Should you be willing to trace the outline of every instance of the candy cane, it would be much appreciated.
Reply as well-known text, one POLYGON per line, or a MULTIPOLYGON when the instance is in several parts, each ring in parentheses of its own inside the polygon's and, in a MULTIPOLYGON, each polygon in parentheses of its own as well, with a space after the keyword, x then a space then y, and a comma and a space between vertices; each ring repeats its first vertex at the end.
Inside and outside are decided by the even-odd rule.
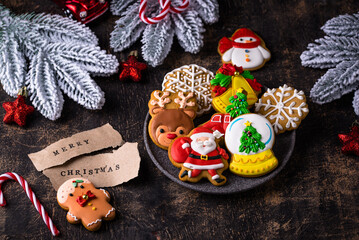
MULTIPOLYGON (((189 5, 189 0, 183 0, 182 3, 182 4, 177 7, 173 7, 171 3, 170 9, 170 12, 173 13, 180 13, 186 10, 189 5)), ((162 8, 164 8, 164 0, 159 0, 159 2, 162 8)))
POLYGON ((51 232, 53 236, 58 236, 60 232, 57 229, 53 224, 52 220, 51 219, 48 215, 44 208, 37 199, 35 195, 25 179, 17 174, 13 172, 8 172, 1 175, 0 176, 0 206, 5 206, 6 204, 1 188, 2 183, 7 180, 14 180, 18 182, 22 187, 33 204, 42 217, 43 220, 51 232))
POLYGON ((145 14, 145 12, 147 8, 147 0, 141 0, 141 2, 139 12, 140 19, 144 22, 148 24, 154 24, 159 22, 166 17, 170 9, 171 1, 169 0, 165 0, 162 7, 162 3, 161 5, 162 9, 160 13, 156 17, 152 18, 148 18, 145 14))

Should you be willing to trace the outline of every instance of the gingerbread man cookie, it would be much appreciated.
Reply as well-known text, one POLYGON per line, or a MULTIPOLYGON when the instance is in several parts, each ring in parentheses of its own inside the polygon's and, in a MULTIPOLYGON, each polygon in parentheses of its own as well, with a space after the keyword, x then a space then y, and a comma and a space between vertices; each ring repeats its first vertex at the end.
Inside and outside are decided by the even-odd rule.
POLYGON ((259 113, 268 119, 271 123, 274 129, 276 134, 278 134, 298 128, 302 120, 306 117, 309 112, 308 106, 306 103, 306 98, 303 91, 299 91, 290 87, 289 88, 286 84, 278 88, 268 89, 259 100, 259 102, 255 104, 255 112, 259 113))
POLYGON ((222 58, 223 63, 231 63, 237 67, 241 67, 245 70, 255 70, 260 68, 270 59, 271 55, 269 51, 266 47, 264 41, 256 34, 248 28, 240 28, 234 33, 231 38, 225 37, 221 39, 219 43, 218 50, 222 58))
POLYGON ((197 100, 198 107, 197 114, 199 116, 203 114, 208 113, 211 109, 211 104, 212 100, 211 91, 210 81, 214 78, 214 74, 210 71, 200 66, 194 64, 186 65, 176 69, 166 74, 163 81, 162 86, 162 91, 168 91, 173 93, 178 92, 193 92, 197 100))
POLYGON ((88 180, 83 178, 74 178, 66 181, 59 187, 57 194, 57 201, 62 208, 68 211, 67 215, 67 219, 70 223, 75 224, 82 222, 85 228, 91 231, 97 231, 101 226, 102 220, 111 220, 115 218, 115 209, 108 203, 110 200, 110 195, 105 189, 96 189, 92 183, 88 180))

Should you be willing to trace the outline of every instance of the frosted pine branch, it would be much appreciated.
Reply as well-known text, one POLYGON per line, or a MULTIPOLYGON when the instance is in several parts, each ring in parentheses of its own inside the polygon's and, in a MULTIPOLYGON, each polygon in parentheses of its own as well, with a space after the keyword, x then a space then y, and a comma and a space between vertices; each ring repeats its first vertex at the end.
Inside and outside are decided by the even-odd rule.
POLYGON ((327 21, 323 27, 321 28, 326 34, 331 35, 353 37, 359 37, 359 13, 351 15, 347 14, 338 16, 327 21))
POLYGON ((321 77, 311 90, 310 95, 314 102, 321 104, 330 102, 336 99, 338 99, 343 95, 352 91, 358 88, 359 84, 359 61, 346 61, 338 64, 336 68, 330 69, 321 77))
POLYGON ((310 43, 308 46, 308 50, 303 52, 301 56, 302 65, 305 66, 317 68, 330 68, 315 84, 311 90, 310 95, 314 102, 321 104, 330 102, 341 97, 341 96, 350 92, 356 90, 353 102, 353 106, 356 114, 359 115, 359 94, 357 89, 359 88, 359 13, 351 15, 342 15, 329 20, 325 24, 321 29, 329 36, 315 40, 315 43, 310 43))
MULTIPOLYGON (((170 51, 173 41, 174 32, 176 34, 180 44, 185 51, 193 53, 197 53, 203 45, 203 22, 208 23, 213 23, 218 21, 219 13, 219 8, 217 0, 191 0, 188 9, 181 13, 168 13, 167 17, 158 24, 151 25, 143 23, 139 17, 139 11, 140 1, 128 0, 111 0, 111 10, 115 15, 119 15, 120 19, 116 23, 114 30, 111 34, 110 45, 116 51, 121 51, 131 46, 143 33, 141 41, 143 43, 142 52, 144 58, 150 65, 155 66, 162 64, 170 51), (159 35, 153 35, 154 32, 159 35), (163 41, 165 36, 166 42, 163 41)), ((159 13, 161 9, 157 0, 152 0, 147 2, 147 7, 146 16, 153 17, 159 13)), ((172 3, 175 7, 182 3, 182 0, 173 0, 172 3)))
POLYGON ((142 52, 144 60, 154 67, 161 64, 169 52, 172 44, 174 33, 174 29, 171 22, 170 17, 166 17, 165 19, 157 24, 149 25, 145 30, 141 41, 143 44, 142 48, 142 52))
POLYGON ((198 53, 200 49, 203 45, 203 38, 202 33, 206 30, 204 30, 202 21, 197 12, 189 10, 181 14, 172 14, 173 21, 175 25, 175 32, 179 42, 182 48, 187 52, 194 53, 198 53))
MULTIPOLYGON (((119 65, 115 56, 108 54, 97 46, 97 39, 90 29, 83 25, 70 19, 55 15, 39 14, 25 14, 18 16, 0 13, 0 79, 4 89, 8 94, 15 97, 19 89, 24 86, 28 87, 30 99, 37 110, 47 118, 54 120, 60 117, 63 105, 63 97, 60 89, 75 101, 88 109, 101 109, 105 101, 104 94, 89 74, 108 75, 115 73, 119 65), (29 69, 27 72, 27 63, 25 59, 29 59, 29 69)), ((0 11, 6 9, 0 3, 0 11)))

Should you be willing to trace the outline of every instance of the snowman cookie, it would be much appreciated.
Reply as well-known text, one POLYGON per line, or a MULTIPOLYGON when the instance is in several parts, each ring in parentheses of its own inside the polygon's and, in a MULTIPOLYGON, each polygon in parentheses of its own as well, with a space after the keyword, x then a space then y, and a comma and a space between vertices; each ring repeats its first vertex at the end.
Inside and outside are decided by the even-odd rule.
POLYGON ((245 114, 233 119, 226 129, 225 138, 225 143, 228 149, 232 154, 231 161, 229 165, 230 171, 238 175, 245 177, 257 177, 269 173, 277 167, 278 161, 272 150, 275 139, 275 134, 270 122, 262 116, 257 114, 249 113, 250 114, 245 114))
POLYGON ((85 228, 91 231, 97 231, 101 226, 102 220, 111 220, 115 218, 115 209, 108 203, 110 200, 110 195, 105 189, 96 189, 92 183, 88 180, 83 178, 74 178, 66 181, 60 186, 57 192, 57 201, 62 208, 68 211, 66 218, 70 223, 74 224, 82 222, 85 228))
POLYGON ((248 28, 240 28, 233 34, 231 38, 224 37, 219 41, 218 51, 222 58, 222 63, 232 63, 234 66, 241 67, 245 70, 256 70, 260 68, 270 59, 271 55, 269 51, 266 47, 264 41, 256 34, 248 28))

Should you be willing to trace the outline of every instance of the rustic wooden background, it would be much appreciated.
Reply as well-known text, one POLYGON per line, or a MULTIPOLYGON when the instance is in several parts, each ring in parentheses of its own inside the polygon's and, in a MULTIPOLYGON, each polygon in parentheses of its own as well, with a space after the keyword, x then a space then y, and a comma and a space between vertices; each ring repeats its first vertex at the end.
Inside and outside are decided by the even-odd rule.
MULTIPOLYGON (((272 59, 260 70, 254 72, 256 79, 271 88, 287 83, 303 91, 308 95, 312 85, 326 71, 301 67, 299 56, 306 48, 307 44, 324 35, 320 28, 327 20, 341 14, 358 12, 359 2, 354 0, 313 0, 287 1, 221 0, 220 5, 220 22, 206 26, 205 44, 199 54, 193 55, 184 52, 175 39, 171 52, 162 66, 148 69, 141 83, 120 82, 117 75, 107 78, 95 78, 106 94, 106 103, 102 111, 91 111, 84 109, 66 97, 61 119, 54 122, 47 120, 37 112, 30 117, 26 128, 10 125, 0 124, 0 172, 15 171, 26 178, 61 232, 62 239, 232 239, 359 239, 359 157, 341 155, 337 134, 348 131, 352 122, 357 119, 351 106, 352 93, 332 103, 321 106, 309 101, 310 113, 297 132, 297 143, 292 157, 282 172, 266 184, 247 192, 225 196, 218 196, 202 194, 184 188, 171 181, 154 166, 146 152, 143 141, 142 128, 147 110, 147 102, 151 91, 161 88, 162 79, 166 72, 183 65, 194 63, 214 71, 220 66, 220 58, 216 51, 218 40, 224 36, 230 36, 238 27, 250 27, 264 39, 272 54, 272 59), (139 177, 118 187, 109 188, 118 215, 115 221, 103 224, 101 231, 92 234, 80 225, 71 225, 65 220, 66 212, 56 203, 56 194, 49 181, 43 174, 37 171, 26 154, 35 152, 62 138, 78 132, 100 126, 108 122, 121 132, 125 140, 138 142, 142 160, 139 177)), ((2 239, 46 239, 50 238, 50 233, 18 184, 8 181, 3 187, 8 206, 0 209, 0 233, 2 239)), ((24 13, 30 11, 63 14, 60 8, 50 0, 3 0, 2 3, 16 13, 24 13)), ((89 26, 99 37, 101 47, 110 52, 109 37, 117 18, 108 13, 89 26)), ((123 60, 131 50, 140 49, 139 42, 126 51, 116 56, 123 60)), ((0 102, 14 100, 0 90, 0 102)), ((4 110, 0 108, 0 118, 4 117, 4 110)))

